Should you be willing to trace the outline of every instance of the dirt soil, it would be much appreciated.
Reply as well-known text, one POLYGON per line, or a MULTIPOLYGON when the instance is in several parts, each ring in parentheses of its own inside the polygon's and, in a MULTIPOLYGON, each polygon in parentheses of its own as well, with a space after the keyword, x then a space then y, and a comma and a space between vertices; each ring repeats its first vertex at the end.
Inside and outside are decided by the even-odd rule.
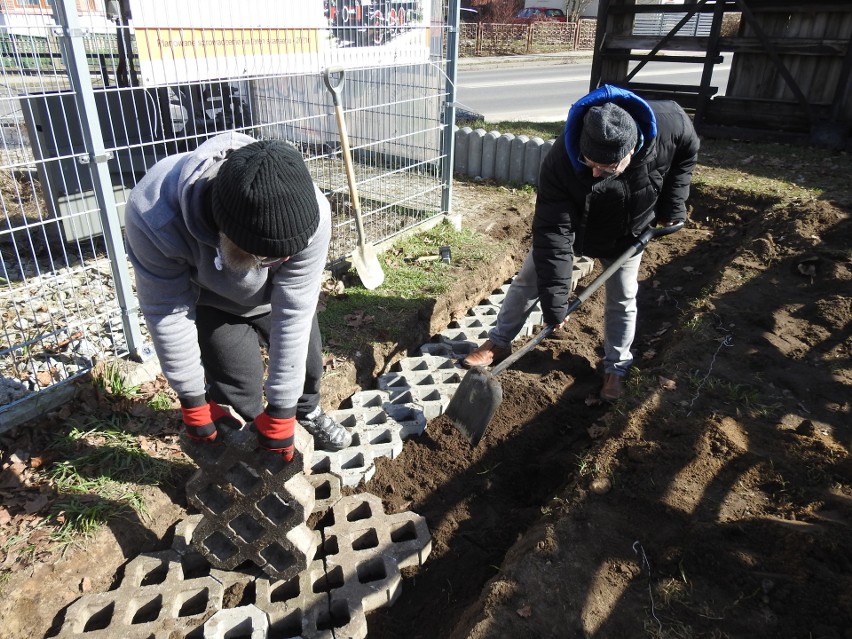
MULTIPOLYGON (((357 489, 380 495, 389 513, 409 509, 427 518, 434 549, 423 567, 406 569, 399 600, 368 615, 370 638, 660 637, 852 639, 852 320, 852 196, 848 183, 852 162, 847 155, 732 143, 705 143, 691 198, 690 223, 676 235, 651 242, 642 263, 635 365, 624 398, 612 406, 597 401, 603 306, 597 293, 575 313, 568 327, 499 376, 505 397, 482 442, 473 449, 444 417, 438 418, 395 459, 379 459, 375 476, 357 489)), ((180 489, 151 496, 154 514, 112 524, 84 548, 26 563, 6 556, 7 576, 0 605, 5 634, 12 639, 44 635, 82 588, 105 589, 122 563, 139 551, 164 543, 166 527, 184 514, 180 489)), ((458 183, 453 193, 466 222, 498 238, 513 240, 505 258, 517 267, 527 241, 535 195, 487 185, 458 183)), ((43 442, 32 426, 2 437, 5 464, 13 453, 36 455, 43 442)), ((175 417, 145 427, 167 452, 174 439, 175 417)), ((473 288, 435 305, 447 322, 473 288)), ((4 549, 24 507, 7 507, 4 549)), ((473 278, 491 288, 505 267, 487 268, 473 278)))

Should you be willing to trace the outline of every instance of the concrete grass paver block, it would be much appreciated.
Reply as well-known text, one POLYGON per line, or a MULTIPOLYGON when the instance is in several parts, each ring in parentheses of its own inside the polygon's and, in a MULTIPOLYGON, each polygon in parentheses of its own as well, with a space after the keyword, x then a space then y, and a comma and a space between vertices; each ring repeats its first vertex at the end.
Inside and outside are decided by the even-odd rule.
POLYGON ((339 476, 344 486, 355 486, 363 480, 368 481, 375 474, 375 459, 382 457, 396 458, 403 450, 403 438, 423 432, 426 426, 426 418, 421 409, 406 402, 395 404, 391 401, 392 393, 381 396, 373 394, 363 402, 353 400, 353 408, 329 411, 329 415, 348 430, 352 434, 353 442, 351 446, 341 451, 315 451, 311 460, 311 472, 315 474, 330 473, 339 476))
POLYGON ((220 610, 204 623, 203 630, 203 639, 229 639, 237 637, 241 639, 266 639, 269 631, 269 623, 266 613, 253 605, 246 605, 235 608, 220 610))
POLYGON ((458 366, 457 360, 445 356, 423 355, 418 356, 406 357, 400 360, 394 365, 393 370, 398 370, 403 373, 432 372, 456 369, 458 366))
POLYGON ((172 633, 182 636, 222 607, 224 586, 208 574, 194 576, 184 563, 184 556, 172 550, 138 556, 126 565, 120 584, 115 590, 84 595, 68 607, 58 638, 77 637, 82 639, 143 638, 159 635, 166 636, 172 633))
POLYGON ((340 499, 342 492, 342 482, 340 477, 330 473, 313 473, 305 477, 314 488, 315 502, 313 513, 324 512, 340 499))
POLYGON ((286 463, 280 456, 261 449, 257 444, 256 437, 246 429, 230 432, 220 446, 201 444, 187 449, 200 468, 186 485, 188 501, 204 515, 193 532, 192 544, 216 569, 231 570, 250 560, 272 577, 285 578, 303 570, 314 551, 315 538, 304 523, 314 508, 314 488, 304 476, 306 455, 313 452, 312 440, 300 427, 297 431, 296 451, 292 462, 286 463))
POLYGON ((366 612, 392 604, 398 596, 401 583, 400 569, 422 564, 431 551, 431 538, 424 518, 409 512, 386 515, 380 498, 367 492, 342 498, 331 509, 327 525, 322 528, 324 542, 326 567, 330 582, 336 585, 330 591, 332 604, 337 600, 358 601, 366 612))
POLYGON ((430 410, 428 404, 430 400, 417 401, 407 389, 397 389, 393 393, 383 390, 360 391, 351 397, 353 408, 360 409, 382 408, 393 420, 401 426, 400 435, 402 441, 412 436, 419 435, 425 431, 430 410))
POLYGON ((339 477, 343 485, 351 487, 359 484, 361 480, 369 481, 375 473, 374 453, 370 446, 351 446, 343 450, 331 452, 327 451, 315 451, 310 472, 318 474, 330 473, 339 477))
POLYGON ((264 574, 260 568, 253 564, 247 563, 232 570, 221 570, 212 566, 208 560, 192 545, 192 535, 204 516, 200 514, 193 514, 175 524, 172 543, 172 550, 180 554, 185 576, 202 575, 208 574, 222 584, 226 594, 234 588, 242 588, 264 574))
POLYGON ((268 615, 270 636, 284 639, 332 639, 346 637, 361 639, 367 636, 366 618, 361 608, 351 606, 346 602, 339 602, 332 605, 329 598, 329 591, 335 584, 327 574, 323 559, 319 558, 312 562, 305 571, 288 580, 259 579, 256 585, 255 605, 268 615))
POLYGON ((437 339, 447 342, 469 342, 476 345, 473 347, 475 348, 482 344, 488 337, 488 329, 479 327, 481 328, 448 328, 439 332, 436 336, 437 339))

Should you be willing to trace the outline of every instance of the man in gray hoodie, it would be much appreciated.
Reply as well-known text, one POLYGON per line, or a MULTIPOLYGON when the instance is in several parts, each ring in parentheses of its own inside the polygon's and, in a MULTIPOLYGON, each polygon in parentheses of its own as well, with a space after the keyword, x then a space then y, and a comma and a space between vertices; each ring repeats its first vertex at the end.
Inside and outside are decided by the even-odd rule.
POLYGON ((322 353, 316 309, 331 233, 330 204, 316 187, 298 150, 281 141, 259 141, 234 131, 213 137, 191 152, 175 155, 158 162, 132 190, 125 211, 129 256, 135 272, 137 293, 164 375, 180 399, 186 436, 195 441, 215 441, 219 428, 240 425, 222 406, 227 404, 246 422, 253 421, 260 445, 291 460, 296 420, 312 434, 317 448, 336 451, 351 445, 352 435, 323 412, 319 406, 322 353), (266 385, 260 346, 267 345, 269 358, 266 385))

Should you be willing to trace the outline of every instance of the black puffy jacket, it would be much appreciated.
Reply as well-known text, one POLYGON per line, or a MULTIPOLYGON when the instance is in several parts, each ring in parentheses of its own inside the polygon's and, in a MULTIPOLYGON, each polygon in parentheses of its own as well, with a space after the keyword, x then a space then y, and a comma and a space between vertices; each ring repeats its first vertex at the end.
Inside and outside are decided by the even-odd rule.
MULTIPOLYGON (((533 226, 533 255, 544 322, 556 325, 566 317, 574 254, 603 258, 615 258, 625 251, 642 231, 657 221, 682 221, 686 219, 686 201, 699 147, 699 139, 688 116, 679 105, 671 101, 644 101, 624 91, 644 105, 646 122, 637 120, 642 138, 641 145, 623 174, 594 180, 591 169, 580 163, 577 140, 582 122, 582 113, 597 102, 590 100, 577 103, 569 114, 564 135, 558 139, 547 156, 541 168, 533 226)), ((631 111, 636 105, 618 98, 614 101, 631 111)))

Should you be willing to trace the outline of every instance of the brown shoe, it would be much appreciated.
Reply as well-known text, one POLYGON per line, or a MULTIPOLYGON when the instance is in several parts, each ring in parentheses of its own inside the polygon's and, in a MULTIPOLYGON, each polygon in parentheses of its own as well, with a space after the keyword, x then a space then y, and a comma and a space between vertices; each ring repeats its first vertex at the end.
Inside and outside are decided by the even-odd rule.
POLYGON ((483 344, 466 356, 461 363, 464 368, 471 368, 475 366, 486 367, 496 363, 508 357, 511 352, 510 348, 497 347, 491 340, 486 340, 483 344))
POLYGON ((618 400, 623 394, 624 390, 623 381, 623 377, 613 373, 608 373, 604 375, 604 380, 602 388, 600 392, 600 398, 605 401, 614 402, 618 400))

